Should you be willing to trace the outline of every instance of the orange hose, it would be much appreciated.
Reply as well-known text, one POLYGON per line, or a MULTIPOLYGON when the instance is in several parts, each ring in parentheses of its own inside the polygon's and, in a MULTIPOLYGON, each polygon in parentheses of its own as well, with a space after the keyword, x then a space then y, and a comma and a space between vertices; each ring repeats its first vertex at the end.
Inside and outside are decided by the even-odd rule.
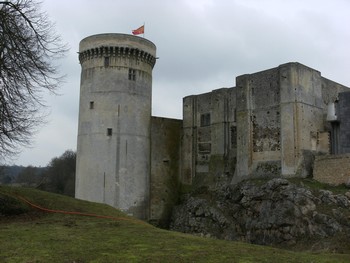
POLYGON ((146 224, 145 222, 141 221, 136 221, 135 219, 131 218, 116 217, 110 216, 99 215, 95 214, 78 212, 72 211, 56 210, 44 208, 38 205, 32 203, 23 197, 18 195, 16 195, 17 198, 31 206, 39 210, 49 213, 56 213, 74 215, 85 216, 92 217, 108 219, 117 220, 134 221, 135 223, 139 223, 146 224))

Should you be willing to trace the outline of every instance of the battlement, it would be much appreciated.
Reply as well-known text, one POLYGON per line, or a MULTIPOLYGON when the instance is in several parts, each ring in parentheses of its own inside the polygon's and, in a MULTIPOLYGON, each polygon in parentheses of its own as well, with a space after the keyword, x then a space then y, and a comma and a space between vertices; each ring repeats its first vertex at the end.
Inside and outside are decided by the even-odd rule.
POLYGON ((156 60, 156 46, 150 41, 144 38, 139 37, 131 35, 115 33, 108 33, 104 34, 99 34, 87 37, 82 40, 79 45, 79 60, 81 64, 85 61, 97 58, 106 57, 116 57, 125 58, 131 60, 141 61, 148 64, 153 68, 155 64, 156 60))
POLYGON ((156 58, 151 54, 137 48, 133 48, 120 46, 102 46, 100 47, 92 48, 79 53, 79 60, 81 64, 85 61, 88 60, 96 58, 113 56, 114 57, 126 57, 124 58, 139 60, 145 63, 150 64, 153 68, 156 62, 156 58))

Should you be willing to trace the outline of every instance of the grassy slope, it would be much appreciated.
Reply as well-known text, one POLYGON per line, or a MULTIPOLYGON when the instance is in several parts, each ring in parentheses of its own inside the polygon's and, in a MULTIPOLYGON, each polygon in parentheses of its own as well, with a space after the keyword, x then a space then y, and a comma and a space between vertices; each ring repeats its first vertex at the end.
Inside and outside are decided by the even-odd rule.
POLYGON ((22 212, 22 214, 10 217, 0 217, 0 262, 350 262, 350 255, 298 253, 263 246, 197 237, 158 229, 135 219, 117 220, 58 214, 47 214, 35 211, 16 199, 14 195, 18 194, 39 205, 52 209, 85 212, 127 218, 124 214, 108 206, 89 202, 76 200, 72 198, 24 188, 13 188, 0 186, 0 209, 0 213, 12 207, 11 213, 22 212))

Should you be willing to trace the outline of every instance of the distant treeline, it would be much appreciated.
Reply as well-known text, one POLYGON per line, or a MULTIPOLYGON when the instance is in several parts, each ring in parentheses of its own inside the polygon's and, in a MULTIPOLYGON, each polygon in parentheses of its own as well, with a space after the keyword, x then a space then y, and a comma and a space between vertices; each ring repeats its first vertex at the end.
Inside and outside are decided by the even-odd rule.
POLYGON ((11 166, 3 165, 4 166, 0 166, 0 183, 3 184, 15 184, 28 183, 26 184, 36 183, 43 175, 43 174, 47 168, 47 167, 21 166, 15 165, 11 166))
POLYGON ((37 188, 43 190, 66 195, 74 196, 75 192, 75 174, 76 152, 68 150, 59 157, 54 157, 46 167, 24 166, 19 166, 15 165, 11 166, 0 166, 0 184, 10 184, 37 188))

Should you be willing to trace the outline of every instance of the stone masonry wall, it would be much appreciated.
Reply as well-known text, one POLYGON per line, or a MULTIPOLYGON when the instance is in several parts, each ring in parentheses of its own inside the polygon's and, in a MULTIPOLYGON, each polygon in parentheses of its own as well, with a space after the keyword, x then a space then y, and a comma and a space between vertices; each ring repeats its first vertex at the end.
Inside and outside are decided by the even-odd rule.
POLYGON ((208 184, 217 179, 223 174, 229 172, 233 175, 236 162, 236 122, 235 118, 236 108, 236 93, 235 88, 220 88, 207 93, 185 97, 183 101, 183 117, 182 160, 182 176, 181 182, 185 184, 192 184, 198 186, 208 184))
POLYGON ((345 183, 346 184, 350 183, 350 154, 344 154, 340 155, 327 155, 317 156, 314 163, 313 178, 318 181, 334 185, 337 185, 345 183))
POLYGON ((181 120, 156 117, 151 117, 151 161, 150 194, 150 211, 149 220, 157 224, 162 224, 168 217, 172 207, 177 199, 178 184, 180 169, 180 141, 182 124, 181 120))
POLYGON ((350 117, 349 119, 350 113, 350 92, 344 92, 339 94, 339 100, 338 107, 340 124, 339 137, 339 145, 340 153, 350 153, 350 117))

